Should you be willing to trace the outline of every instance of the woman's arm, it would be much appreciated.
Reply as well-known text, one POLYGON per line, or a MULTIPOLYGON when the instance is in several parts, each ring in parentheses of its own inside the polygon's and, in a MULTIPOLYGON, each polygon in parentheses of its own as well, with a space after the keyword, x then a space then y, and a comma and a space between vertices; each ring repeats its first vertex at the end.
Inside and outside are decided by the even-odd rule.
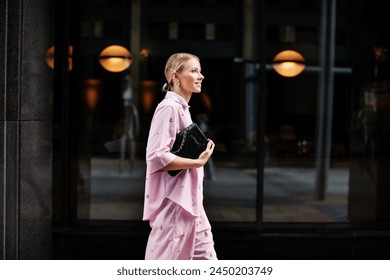
POLYGON ((163 168, 161 169, 167 171, 172 170, 176 170, 201 167, 205 165, 212 154, 215 146, 213 141, 209 139, 209 141, 205 150, 200 155, 197 159, 193 159, 185 158, 178 156, 170 163, 163 168))

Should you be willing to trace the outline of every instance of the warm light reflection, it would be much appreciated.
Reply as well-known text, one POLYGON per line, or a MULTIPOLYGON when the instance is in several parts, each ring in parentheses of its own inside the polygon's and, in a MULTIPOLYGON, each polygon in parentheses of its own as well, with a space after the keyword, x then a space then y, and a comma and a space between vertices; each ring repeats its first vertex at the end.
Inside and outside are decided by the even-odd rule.
MULTIPOLYGON (((46 62, 51 69, 54 69, 55 61, 54 62, 55 52, 55 47, 53 46, 49 48, 46 53, 46 62)), ((68 46, 68 69, 70 72, 73 68, 73 60, 72 55, 73 57, 73 48, 72 46, 68 46)))
POLYGON ((302 55, 295 51, 290 50, 286 50, 279 53, 274 57, 273 62, 273 67, 278 74, 285 77, 294 77, 300 74, 305 68, 305 61, 302 55))
POLYGON ((144 48, 142 49, 141 49, 139 54, 142 59, 146 59, 148 58, 150 54, 149 50, 148 50, 144 48))
POLYGON ((205 107, 208 111, 211 111, 212 109, 212 101, 209 94, 205 91, 202 91, 202 94, 200 96, 202 102, 205 107))
POLYGON ((86 102, 88 106, 88 108, 92 111, 96 108, 99 98, 99 93, 100 89, 101 81, 97 79, 88 79, 86 80, 85 81, 85 94, 86 102))
POLYGON ((112 45, 107 47, 99 54, 99 61, 102 67, 108 71, 113 72, 121 72, 125 70, 130 67, 132 61, 131 58, 131 52, 124 47, 119 45, 112 45))
POLYGON ((144 109, 146 113, 150 113, 152 109, 152 107, 154 103, 155 98, 155 94, 158 84, 156 81, 148 80, 143 80, 142 82, 141 80, 142 92, 142 101, 144 109))
POLYGON ((373 48, 374 52, 375 60, 379 61, 380 60, 384 58, 387 53, 388 50, 386 48, 380 47, 375 47, 373 48))

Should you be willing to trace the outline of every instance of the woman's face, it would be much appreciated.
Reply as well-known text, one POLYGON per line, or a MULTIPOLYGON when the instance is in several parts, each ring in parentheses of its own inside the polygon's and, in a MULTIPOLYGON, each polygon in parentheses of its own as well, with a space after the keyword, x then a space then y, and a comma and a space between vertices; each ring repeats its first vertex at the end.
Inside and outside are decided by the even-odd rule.
POLYGON ((190 93, 194 92, 198 93, 201 92, 201 87, 204 77, 201 73, 201 67, 199 61, 195 58, 191 58, 193 59, 188 60, 185 64, 182 72, 178 73, 177 74, 178 80, 180 84, 179 84, 178 88, 184 93, 190 93))

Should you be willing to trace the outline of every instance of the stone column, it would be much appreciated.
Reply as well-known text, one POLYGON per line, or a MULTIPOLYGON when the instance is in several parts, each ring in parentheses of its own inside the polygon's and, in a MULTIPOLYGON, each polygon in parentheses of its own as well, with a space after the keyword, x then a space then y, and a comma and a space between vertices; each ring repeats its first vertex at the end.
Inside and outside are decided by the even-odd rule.
POLYGON ((46 65, 45 58, 46 51, 53 43, 54 34, 53 1, 47 0, 2 0, 0 4, 0 210, 0 259, 51 259, 51 231, 52 217, 51 213, 52 205, 51 198, 52 178, 51 174, 52 128, 52 111, 51 107, 52 89, 52 70, 46 65))

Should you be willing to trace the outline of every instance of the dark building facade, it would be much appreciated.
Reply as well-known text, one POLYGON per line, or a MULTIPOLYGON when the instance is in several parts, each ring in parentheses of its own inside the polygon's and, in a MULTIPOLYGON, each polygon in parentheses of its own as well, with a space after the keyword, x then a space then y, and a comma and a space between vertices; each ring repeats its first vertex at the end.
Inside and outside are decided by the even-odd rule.
POLYGON ((389 168, 390 73, 387 55, 390 35, 383 2, 377 1, 324 0, 320 1, 246 1, 111 0, 89 1, 8 0, 0 2, 0 184, 1 259, 142 259, 150 227, 142 219, 144 154, 150 121, 155 107, 162 97, 160 89, 164 81, 163 70, 166 59, 174 52, 192 52, 200 57, 205 78, 202 95, 194 95, 190 103, 193 120, 208 127, 207 132, 217 145, 211 163, 206 166, 205 191, 205 207, 212 224, 219 259, 388 259, 390 250, 390 194, 387 187, 389 168), (293 77, 283 77, 275 69, 282 61, 305 65, 304 71, 293 77), (297 50, 305 59, 289 58, 276 62, 275 55, 284 50, 297 50), (122 69, 118 71, 103 66, 110 59, 118 59, 122 69), (122 46, 128 53, 102 53, 109 46, 122 46))

